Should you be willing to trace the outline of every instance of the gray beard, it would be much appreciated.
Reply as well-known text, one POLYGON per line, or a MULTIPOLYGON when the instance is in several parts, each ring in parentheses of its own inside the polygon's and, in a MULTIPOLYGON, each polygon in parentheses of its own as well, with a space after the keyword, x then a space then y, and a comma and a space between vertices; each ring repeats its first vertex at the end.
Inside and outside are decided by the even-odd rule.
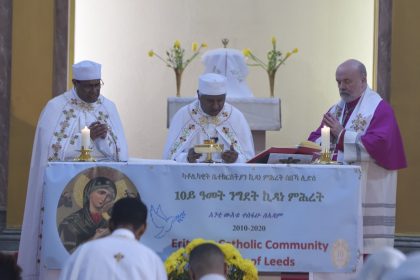
POLYGON ((346 102, 346 103, 351 101, 351 97, 349 93, 345 92, 340 92, 340 96, 343 101, 346 102))

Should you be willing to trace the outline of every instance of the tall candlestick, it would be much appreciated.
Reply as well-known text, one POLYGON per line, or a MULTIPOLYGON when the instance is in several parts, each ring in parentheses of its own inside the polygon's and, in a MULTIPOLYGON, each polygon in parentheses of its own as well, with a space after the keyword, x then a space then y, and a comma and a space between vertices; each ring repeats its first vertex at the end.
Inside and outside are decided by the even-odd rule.
POLYGON ((324 125, 323 129, 322 127, 321 130, 321 148, 322 148, 321 152, 325 152, 325 151, 329 152, 330 150, 330 127, 328 127, 324 125))
POLYGON ((81 140, 82 148, 87 149, 89 149, 90 143, 90 129, 85 126, 81 131, 81 140))

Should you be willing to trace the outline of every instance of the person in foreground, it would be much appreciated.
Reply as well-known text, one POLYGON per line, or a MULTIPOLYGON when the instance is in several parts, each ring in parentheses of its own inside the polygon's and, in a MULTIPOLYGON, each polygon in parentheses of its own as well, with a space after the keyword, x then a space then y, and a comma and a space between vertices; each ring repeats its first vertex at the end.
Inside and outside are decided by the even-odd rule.
MULTIPOLYGON (((346 164, 353 164, 361 166, 362 172, 362 200, 363 222, 363 254, 371 254, 387 246, 392 247, 394 242, 397 175, 397 170, 407 167, 401 135, 394 113, 390 105, 381 98, 379 94, 370 89, 367 84, 367 75, 365 66, 359 61, 351 59, 339 65, 336 71, 336 79, 341 100, 336 104, 324 115, 321 125, 317 130, 311 133, 308 140, 320 143, 321 127, 325 125, 331 128, 332 143, 336 145, 337 160, 346 164)), ((339 279, 336 274, 333 279, 339 279)))
POLYGON ((245 162, 254 156, 254 146, 250 128, 243 114, 237 109, 231 105, 225 102, 226 96, 226 78, 221 75, 213 73, 208 73, 200 76, 199 80, 198 95, 198 99, 190 104, 180 109, 174 116, 170 125, 167 141, 165 146, 163 158, 183 162, 195 163, 203 161, 206 156, 194 151, 194 145, 204 144, 204 140, 214 140, 216 143, 224 145, 224 151, 220 154, 214 155, 213 159, 216 161, 222 161, 226 163, 238 163, 245 162))
POLYGON ((226 272, 226 268, 224 255, 220 248, 216 245, 211 243, 206 243, 199 245, 192 250, 190 254, 189 263, 190 267, 189 271, 190 279, 195 280, 225 280, 226 272))
POLYGON ((19 252, 25 252, 18 255, 18 264, 23 268, 22 279, 44 279, 49 277, 40 256, 42 225, 42 210, 43 182, 44 172, 48 162, 55 161, 73 161, 80 153, 82 135, 81 131, 85 126, 90 128, 90 146, 85 148, 91 148, 93 157, 97 160, 124 161, 128 159, 127 145, 122 126, 116 107, 112 102, 100 94, 102 84, 101 75, 101 65, 91 61, 83 61, 73 65, 73 88, 49 101, 41 113, 36 130, 33 147, 29 178, 19 252))
POLYGON ((406 259, 400 263, 401 264, 394 269, 389 271, 387 271, 380 280, 420 280, 420 252, 417 251, 412 253, 408 255, 406 259))
POLYGON ((9 253, 4 253, 0 250, 0 279, 5 280, 21 280, 21 268, 17 265, 15 256, 9 253))
POLYGON ((163 280, 167 279, 167 277, 163 263, 157 254, 149 248, 139 242, 146 229, 147 209, 144 203, 138 198, 130 198, 126 197, 119 200, 113 206, 110 222, 111 235, 103 238, 87 242, 79 247, 70 257, 67 261, 60 275, 60 280, 75 279, 81 280, 84 279, 141 279, 148 280, 150 279, 163 280))
POLYGON ((400 251, 391 247, 384 247, 384 248, 376 252, 368 257, 361 270, 357 276, 357 280, 367 280, 365 279, 374 280, 381 280, 387 273, 396 269, 402 263, 406 260, 406 256, 400 251))

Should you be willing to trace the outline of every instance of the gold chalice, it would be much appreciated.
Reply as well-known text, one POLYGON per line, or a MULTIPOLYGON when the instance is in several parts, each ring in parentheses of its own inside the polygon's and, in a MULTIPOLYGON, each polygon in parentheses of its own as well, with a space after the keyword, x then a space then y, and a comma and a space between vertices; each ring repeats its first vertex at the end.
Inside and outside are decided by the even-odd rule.
POLYGON ((214 139, 209 139, 211 140, 204 140, 204 144, 194 146, 194 152, 197 153, 201 153, 199 154, 206 153, 207 155, 206 160, 203 161, 203 163, 216 163, 212 158, 212 154, 215 153, 219 153, 223 152, 224 148, 224 144, 217 144, 214 139))

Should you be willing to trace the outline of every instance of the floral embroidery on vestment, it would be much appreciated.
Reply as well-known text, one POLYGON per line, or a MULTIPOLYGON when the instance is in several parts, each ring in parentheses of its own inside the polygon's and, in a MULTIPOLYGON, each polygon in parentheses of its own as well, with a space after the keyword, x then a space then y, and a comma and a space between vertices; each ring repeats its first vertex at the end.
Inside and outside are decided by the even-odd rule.
POLYGON ((53 135, 54 137, 53 143, 51 147, 53 152, 51 156, 48 159, 48 161, 56 161, 60 160, 59 156, 60 150, 61 152, 62 147, 61 143, 63 139, 65 139, 69 137, 67 132, 65 131, 70 127, 70 123, 69 120, 76 117, 74 109, 70 108, 70 109, 62 111, 64 118, 64 120, 59 123, 58 131, 55 131, 53 135))
POLYGON ((352 125, 349 127, 352 129, 356 132, 362 132, 365 130, 367 123, 367 119, 363 117, 361 113, 358 113, 355 118, 352 122, 352 125))
POLYGON ((242 150, 238 142, 238 141, 235 136, 236 136, 229 127, 224 127, 223 126, 222 131, 231 144, 238 153, 242 154, 242 150))
POLYGON ((82 101, 75 98, 71 98, 70 101, 71 104, 81 109, 82 110, 90 112, 94 110, 95 108, 94 104, 99 105, 103 104, 101 98, 97 98, 99 99, 95 102, 93 103, 87 103, 82 101))
POLYGON ((73 137, 71 137, 70 142, 71 145, 73 145, 77 142, 76 141, 79 137, 79 135, 73 135, 73 137))
MULTIPOLYGON (((92 113, 97 109, 103 104, 102 98, 100 96, 95 103, 86 103, 76 98, 70 98, 63 111, 61 116, 59 116, 59 126, 58 124, 57 129, 53 134, 53 138, 51 146, 51 153, 49 157, 48 156, 48 161, 60 161, 61 159, 60 154, 63 153, 63 148, 66 146, 64 141, 68 140, 70 145, 75 145, 78 138, 79 140, 79 136, 77 133, 72 136, 71 135, 74 125, 72 127, 75 118, 77 117, 76 112, 82 111, 86 111, 92 113)), ((115 144, 117 152, 121 151, 117 144, 118 137, 116 135, 109 124, 109 114, 103 111, 98 111, 95 115, 96 119, 101 122, 107 124, 108 128, 108 134, 107 136, 108 144, 110 147, 115 144)))
POLYGON ((337 105, 336 108, 335 113, 335 117, 338 119, 340 119, 341 116, 343 111, 343 108, 337 105))
POLYGON ((192 106, 189 113, 193 121, 202 128, 207 125, 212 124, 216 126, 220 126, 220 125, 228 120, 230 116, 231 112, 226 111, 226 105, 223 109, 223 111, 216 116, 210 116, 206 115, 201 111, 200 106, 200 104, 197 100, 192 106))
POLYGON ((189 125, 184 127, 181 132, 180 135, 175 142, 170 151, 170 152, 169 158, 173 158, 172 157, 176 152, 181 145, 186 141, 188 137, 195 129, 195 125, 193 124, 189 124, 189 125))

